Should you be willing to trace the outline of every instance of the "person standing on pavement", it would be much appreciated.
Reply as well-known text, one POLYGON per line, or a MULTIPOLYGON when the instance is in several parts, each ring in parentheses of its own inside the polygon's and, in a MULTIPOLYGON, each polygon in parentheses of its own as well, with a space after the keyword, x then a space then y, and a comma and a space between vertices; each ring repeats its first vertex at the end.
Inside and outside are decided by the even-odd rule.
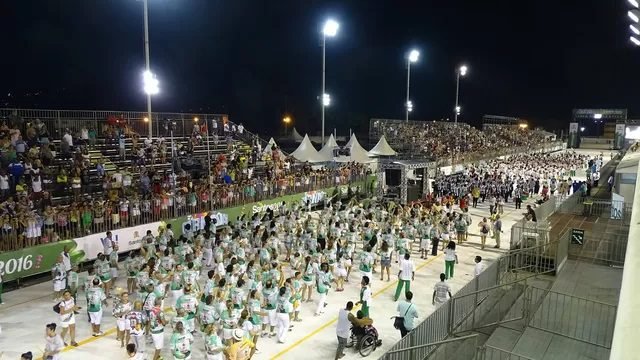
POLYGON ((372 294, 371 290, 369 286, 370 280, 368 276, 363 276, 361 282, 360 301, 356 304, 361 304, 362 306, 361 310, 365 317, 370 317, 369 312, 372 298, 372 294))
POLYGON ((60 352, 64 349, 65 345, 60 335, 56 334, 56 330, 57 326, 54 322, 46 325, 46 338, 45 336, 46 343, 43 356, 42 358, 46 360, 60 360, 60 352))
POLYGON ((454 274, 454 265, 458 263, 458 258, 455 250, 456 246, 455 241, 451 240, 447 245, 446 249, 444 250, 445 256, 445 275, 446 279, 453 278, 454 274))
POLYGON ((496 244, 493 248, 500 248, 500 242, 502 230, 502 222, 500 218, 500 215, 496 215, 496 219, 493 223, 493 231, 496 244))
POLYGON ((398 273, 398 282, 394 298, 394 302, 398 300, 400 296, 400 293, 404 285, 405 290, 405 294, 410 292, 410 282, 414 280, 415 276, 415 267, 413 261, 410 260, 410 256, 409 252, 404 254, 404 259, 401 259, 399 265, 400 269, 398 273))
POLYGON ((475 256, 474 263, 475 261, 474 273, 474 277, 478 277, 484 269, 485 267, 483 262, 482 261, 482 257, 480 256, 475 256))
POLYGON ((432 298, 432 304, 438 307, 442 304, 447 301, 448 298, 452 297, 451 290, 450 286, 445 282, 446 278, 444 273, 440 273, 440 282, 436 283, 434 287, 434 290, 432 298))
POLYGON ((345 356, 344 351, 348 340, 350 336, 351 322, 349 318, 353 316, 351 313, 354 305, 353 302, 349 301, 344 309, 340 309, 337 322, 336 333, 338 341, 338 345, 335 356, 335 360, 337 360, 345 356))
POLYGON ((406 300, 403 300, 398 303, 397 308, 398 316, 403 318, 403 321, 399 329, 401 333, 401 337, 405 337, 408 333, 414 329, 414 319, 417 319, 419 315, 416 306, 412 302, 413 294, 410 290, 405 293, 406 300))

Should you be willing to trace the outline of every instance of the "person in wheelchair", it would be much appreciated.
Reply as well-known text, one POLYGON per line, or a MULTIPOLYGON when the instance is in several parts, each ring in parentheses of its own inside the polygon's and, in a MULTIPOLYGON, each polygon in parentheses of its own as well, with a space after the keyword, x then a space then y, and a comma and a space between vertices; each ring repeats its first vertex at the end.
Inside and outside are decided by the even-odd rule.
POLYGON ((352 324, 352 334, 356 337, 355 342, 356 346, 360 342, 361 338, 367 333, 370 327, 374 329, 372 323, 373 325, 373 321, 371 318, 364 316, 363 311, 359 310, 356 315, 356 317, 350 316, 349 320, 352 324))

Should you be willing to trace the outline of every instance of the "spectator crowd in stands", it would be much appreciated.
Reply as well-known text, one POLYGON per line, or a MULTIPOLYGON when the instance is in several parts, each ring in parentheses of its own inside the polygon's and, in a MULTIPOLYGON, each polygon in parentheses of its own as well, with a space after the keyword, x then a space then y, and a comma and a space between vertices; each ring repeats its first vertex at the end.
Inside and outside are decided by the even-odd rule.
POLYGON ((313 190, 362 178, 366 172, 363 166, 348 164, 339 168, 315 170, 303 165, 293 166, 293 160, 282 156, 270 157, 259 173, 255 171, 257 162, 263 155, 252 155, 251 146, 244 147, 233 138, 244 133, 244 126, 226 123, 219 127, 227 146, 225 151, 210 157, 211 171, 208 177, 207 151, 203 150, 205 158, 201 167, 190 167, 197 147, 204 147, 202 137, 209 135, 217 149, 220 137, 217 130, 207 133, 207 126, 194 126, 193 132, 184 145, 184 139, 176 140, 176 156, 171 167, 171 142, 161 136, 155 139, 142 138, 120 119, 109 117, 101 128, 104 139, 98 139, 94 128, 82 128, 76 134, 66 128, 58 140, 54 140, 44 124, 37 119, 26 121, 17 116, 12 116, 0 122, 0 251, 7 251, 113 229, 247 203, 290 193, 313 190), (118 149, 119 162, 115 164, 103 155, 110 146, 118 149), (104 148, 97 145, 104 141, 104 148))

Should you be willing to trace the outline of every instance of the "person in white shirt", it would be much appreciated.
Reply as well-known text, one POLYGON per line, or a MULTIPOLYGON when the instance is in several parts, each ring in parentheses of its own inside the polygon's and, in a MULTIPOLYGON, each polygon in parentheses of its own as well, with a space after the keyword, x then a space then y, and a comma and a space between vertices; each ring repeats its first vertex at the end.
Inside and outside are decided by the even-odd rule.
POLYGON ((445 256, 444 258, 445 262, 445 273, 446 279, 453 278, 454 272, 454 265, 458 263, 458 258, 455 250, 456 246, 455 241, 451 240, 447 245, 446 249, 444 250, 445 256))
POLYGON ((145 359, 144 354, 145 353, 138 353, 136 347, 136 345, 132 343, 128 344, 127 344, 126 348, 127 354, 127 359, 132 360, 141 360, 145 359))
POLYGON ((62 138, 62 140, 66 142, 68 144, 69 148, 72 148, 73 146, 73 139, 71 135, 70 135, 68 131, 65 131, 65 133, 62 138))
POLYGON ((485 267, 483 262, 482 261, 482 257, 480 256, 475 256, 474 262, 475 260, 474 276, 477 277, 478 277, 485 267))
POLYGON ((353 302, 349 301, 344 309, 340 309, 338 316, 337 322, 336 333, 338 341, 338 345, 335 356, 335 360, 337 360, 345 356, 344 351, 346 347, 348 340, 351 335, 351 327, 352 323, 350 319, 350 314, 352 318, 353 316, 351 313, 354 305, 353 302))
MULTIPOLYGON (((59 313, 61 324, 62 329, 61 337, 64 341, 67 331, 69 331, 70 337, 70 342, 72 346, 78 346, 75 340, 75 327, 76 321, 75 316, 75 312, 81 308, 76 305, 74 300, 69 290, 65 290, 63 294, 63 300, 59 303, 60 313, 59 313)), ((64 345, 67 346, 66 342, 64 345)))
POLYGON ((400 269, 398 273, 398 282, 394 298, 394 302, 398 300, 403 287, 404 286, 405 290, 405 294, 410 292, 410 282, 414 280, 415 276, 415 267, 413 263, 410 259, 410 253, 404 253, 404 259, 401 259, 399 265, 400 269))
POLYGON ((445 274, 441 272, 440 277, 440 282, 436 283, 434 287, 434 290, 432 298, 432 304, 438 306, 442 304, 447 301, 447 294, 450 299, 452 297, 451 290, 450 286, 445 282, 445 274))
POLYGON ((71 270, 71 261, 69 251, 69 246, 65 246, 63 251, 61 254, 63 267, 66 273, 69 273, 71 270))
POLYGON ((56 334, 56 330, 57 326, 54 322, 46 325, 46 335, 45 339, 46 343, 42 359, 51 360, 60 360, 60 352, 64 349, 65 345, 60 335, 56 334))
POLYGON ((238 125, 237 129, 239 134, 243 134, 244 130, 244 127, 242 123, 238 125))

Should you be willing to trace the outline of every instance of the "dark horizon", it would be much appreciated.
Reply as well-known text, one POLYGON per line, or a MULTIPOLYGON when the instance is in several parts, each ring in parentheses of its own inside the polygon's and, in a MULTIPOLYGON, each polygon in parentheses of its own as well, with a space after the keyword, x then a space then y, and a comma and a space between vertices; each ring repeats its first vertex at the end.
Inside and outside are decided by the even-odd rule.
MULTIPOLYGON (((411 67, 412 120, 452 119, 455 93, 455 69, 463 63, 469 66, 469 75, 461 81, 460 100, 463 112, 459 120, 478 126, 484 114, 521 117, 548 129, 567 129, 573 108, 628 108, 631 119, 639 110, 633 100, 640 76, 636 70, 640 57, 629 39, 626 1, 563 1, 513 2, 498 0, 492 2, 462 1, 301 1, 285 0, 274 2, 203 0, 149 0, 151 64, 160 81, 161 93, 153 98, 153 111, 225 113, 233 120, 262 135, 280 132, 282 115, 291 114, 300 132, 318 133, 320 129, 321 58, 320 27, 329 16, 340 22, 339 36, 327 40, 327 91, 332 97, 332 105, 326 110, 327 133, 337 126, 340 135, 351 129, 366 131, 370 118, 404 119, 407 51, 414 46, 421 51, 420 61, 411 67)), ((0 90, 1 107, 28 107, 62 109, 147 110, 140 75, 144 67, 142 2, 131 0, 93 1, 67 0, 61 5, 57 2, 33 0, 7 0, 0 5, 5 43, 0 90)))

